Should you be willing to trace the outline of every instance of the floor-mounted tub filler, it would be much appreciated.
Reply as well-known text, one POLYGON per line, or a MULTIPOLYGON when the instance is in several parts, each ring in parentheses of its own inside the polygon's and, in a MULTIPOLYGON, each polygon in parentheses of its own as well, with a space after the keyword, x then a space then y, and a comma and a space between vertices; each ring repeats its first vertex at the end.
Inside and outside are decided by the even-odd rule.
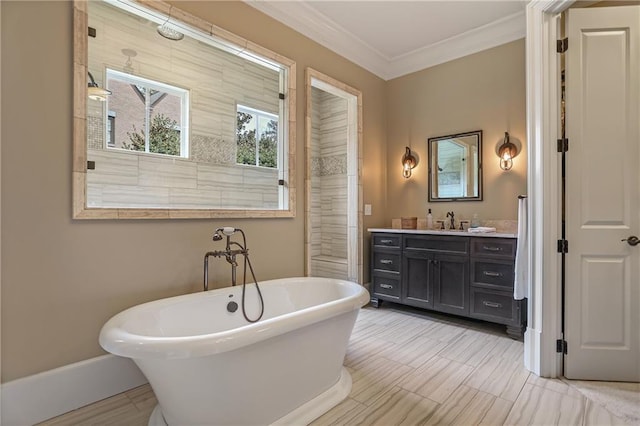
MULTIPOLYGON (((100 334, 100 344, 106 350, 116 355, 132 358, 148 379, 159 402, 149 421, 149 425, 230 425, 307 424, 343 400, 351 390, 351 377, 343 365, 348 342, 360 307, 369 301, 368 292, 359 284, 340 280, 308 277, 280 279, 260 282, 265 312, 259 322, 249 323, 238 308, 242 294, 241 286, 218 289, 159 300, 133 307, 116 315, 105 324, 100 334)), ((247 314, 260 312, 258 299, 248 284, 246 306, 247 314)))

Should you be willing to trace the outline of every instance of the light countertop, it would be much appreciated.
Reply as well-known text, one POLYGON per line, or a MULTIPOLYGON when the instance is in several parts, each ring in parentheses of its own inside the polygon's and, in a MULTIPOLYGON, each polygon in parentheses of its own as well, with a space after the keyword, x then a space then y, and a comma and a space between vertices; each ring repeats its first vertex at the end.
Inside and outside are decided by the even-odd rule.
POLYGON ((475 237, 513 238, 517 238, 517 234, 513 233, 496 232, 484 233, 479 233, 457 230, 433 230, 411 229, 380 228, 379 228, 368 228, 368 232, 400 233, 411 234, 440 235, 475 237))

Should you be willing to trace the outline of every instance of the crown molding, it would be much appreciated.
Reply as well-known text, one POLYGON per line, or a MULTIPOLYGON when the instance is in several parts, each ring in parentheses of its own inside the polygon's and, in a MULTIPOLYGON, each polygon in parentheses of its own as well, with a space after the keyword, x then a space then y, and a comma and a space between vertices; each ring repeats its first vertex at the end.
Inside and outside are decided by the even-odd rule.
POLYGON ((386 73, 389 79, 395 78, 475 53, 513 41, 524 38, 526 34, 526 21, 525 12, 521 11, 488 24, 439 42, 394 58, 390 62, 390 66, 386 73))
POLYGON ((256 0, 242 0, 247 4, 286 25, 309 38, 380 77, 386 80, 388 79, 387 73, 390 63, 388 58, 312 7, 302 1, 278 1, 256 0))
POLYGON ((286 25, 385 80, 395 78, 525 37, 526 31, 525 11, 519 12, 468 32, 397 57, 389 58, 342 27, 303 1, 286 1, 244 0, 245 3, 286 25))

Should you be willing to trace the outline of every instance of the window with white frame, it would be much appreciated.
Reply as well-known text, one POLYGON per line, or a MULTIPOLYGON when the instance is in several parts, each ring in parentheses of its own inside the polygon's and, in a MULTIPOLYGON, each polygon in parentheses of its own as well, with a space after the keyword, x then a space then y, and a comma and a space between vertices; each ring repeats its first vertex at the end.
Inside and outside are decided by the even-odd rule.
POLYGON ((120 149, 182 157, 188 157, 188 128, 189 92, 184 89, 122 72, 107 69, 107 88, 113 93, 108 97, 107 140, 107 148, 120 149))
POLYGON ((236 132, 237 154, 237 163, 242 164, 272 168, 278 168, 279 137, 278 136, 278 115, 241 105, 237 105, 237 123, 236 132))

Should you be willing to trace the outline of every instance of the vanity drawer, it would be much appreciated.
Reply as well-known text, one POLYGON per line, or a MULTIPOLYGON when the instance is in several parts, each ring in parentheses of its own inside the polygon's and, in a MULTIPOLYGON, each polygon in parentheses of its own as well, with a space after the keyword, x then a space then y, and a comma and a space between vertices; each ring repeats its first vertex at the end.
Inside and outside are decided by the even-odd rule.
POLYGON ((516 302, 513 298, 513 294, 508 292, 500 292, 475 288, 471 287, 471 303, 470 310, 471 316, 476 318, 504 324, 509 324, 514 322, 517 317, 516 302))
POLYGON ((380 270, 393 272, 400 273, 401 257, 401 253, 399 250, 387 249, 382 249, 374 248, 373 255, 373 266, 374 270, 380 270))
POLYGON ((401 289, 400 277, 389 274, 381 273, 377 273, 372 276, 372 282, 373 294, 382 296, 386 296, 387 299, 400 299, 401 289))
POLYGON ((401 248, 401 242, 402 236, 399 234, 373 234, 373 247, 386 247, 401 248))
POLYGON ((431 251, 446 254, 467 254, 469 251, 469 239, 468 237, 421 235, 406 234, 404 240, 404 249, 411 250, 418 250, 431 251))
POLYGON ((477 286, 492 288, 505 291, 512 291, 514 282, 514 263, 510 260, 497 260, 481 258, 471 258, 471 284, 477 286))
POLYGON ((484 256, 498 258, 514 258, 516 249, 516 239, 510 239, 490 237, 475 237, 471 239, 471 256, 484 256))

